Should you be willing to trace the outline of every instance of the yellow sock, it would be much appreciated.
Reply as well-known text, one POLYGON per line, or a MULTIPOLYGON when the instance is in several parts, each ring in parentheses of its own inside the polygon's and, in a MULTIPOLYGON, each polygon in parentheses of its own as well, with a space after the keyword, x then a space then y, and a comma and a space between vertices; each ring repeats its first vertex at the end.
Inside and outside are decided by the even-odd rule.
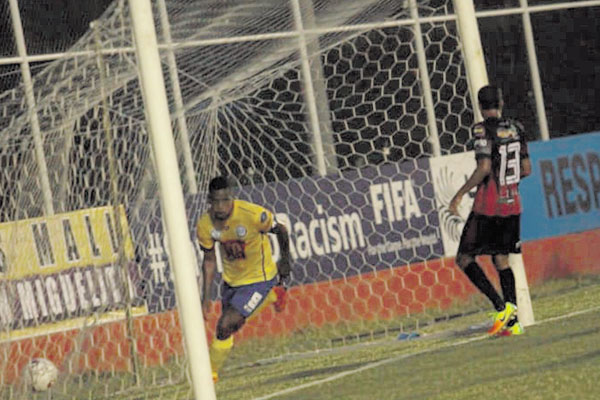
POLYGON ((262 310, 273 303, 277 300, 277 296, 273 290, 270 290, 266 298, 250 316, 246 318, 246 321, 249 321, 253 319, 258 315, 259 315, 262 310))
POLYGON ((229 354, 233 346, 233 335, 228 338, 224 340, 218 340, 216 337, 212 342, 210 348, 210 356, 211 366, 213 374, 218 374, 218 372, 223 365, 229 354))

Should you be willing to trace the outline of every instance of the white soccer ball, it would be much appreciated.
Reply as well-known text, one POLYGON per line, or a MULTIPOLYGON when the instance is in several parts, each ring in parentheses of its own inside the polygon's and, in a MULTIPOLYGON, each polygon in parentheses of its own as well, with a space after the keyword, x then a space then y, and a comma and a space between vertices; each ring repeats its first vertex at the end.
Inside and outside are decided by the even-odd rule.
POLYGON ((48 390, 55 382, 58 376, 58 369, 50 360, 43 358, 34 358, 25 367, 24 373, 26 381, 34 391, 38 391, 40 392, 48 390))

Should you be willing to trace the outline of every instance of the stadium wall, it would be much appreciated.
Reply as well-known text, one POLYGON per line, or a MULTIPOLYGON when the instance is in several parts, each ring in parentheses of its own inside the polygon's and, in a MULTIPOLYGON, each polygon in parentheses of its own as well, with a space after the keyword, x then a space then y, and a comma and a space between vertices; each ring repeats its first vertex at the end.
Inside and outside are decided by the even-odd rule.
MULTIPOLYGON (((400 165, 361 170, 339 177, 327 177, 252 189, 239 195, 252 200, 271 193, 273 199, 282 198, 282 194, 305 196, 301 210, 292 204, 285 214, 297 227, 304 217, 306 227, 314 220, 327 222, 319 193, 345 192, 346 203, 338 204, 336 219, 338 226, 354 227, 354 238, 339 239, 340 250, 345 256, 324 253, 302 258, 309 250, 296 245, 295 276, 301 283, 289 288, 288 307, 280 315, 268 308, 237 335, 237 341, 268 335, 282 335, 311 326, 362 319, 389 319, 430 309, 444 309, 477 293, 452 260, 460 225, 447 215, 445 208, 455 189, 462 184, 474 166, 472 154, 465 153, 429 160, 412 161, 400 165), (385 191, 393 188, 403 196, 404 214, 395 213, 395 204, 386 205, 385 191), (393 243, 407 239, 398 232, 420 233, 399 247, 368 241, 375 238, 393 243), (330 266, 329 276, 316 278, 310 267, 319 262, 330 266), (360 207, 360 220, 339 217, 354 213, 353 207, 360 207), (409 261, 400 265, 394 262, 394 257, 409 261), (368 200, 381 201, 374 209, 368 200), (353 268, 352 260, 358 260, 362 264, 353 268), (354 196, 354 192, 364 193, 363 198, 354 196), (298 265, 305 273, 297 274, 298 265), (346 273, 335 269, 341 265, 346 273), (369 252, 369 246, 380 251, 369 252)), ((534 174, 521 183, 524 199, 523 234, 523 253, 529 285, 577 274, 600 273, 596 261, 600 256, 600 158, 600 132, 529 145, 534 174)), ((167 256, 155 250, 164 248, 158 206, 141 208, 148 213, 154 213, 156 224, 137 231, 136 220, 147 221, 139 215, 129 216, 132 235, 138 244, 142 239, 150 250, 135 256, 140 267, 132 272, 143 287, 136 288, 136 293, 145 299, 149 314, 135 318, 134 327, 140 361, 145 365, 161 364, 183 351, 179 321, 176 312, 167 256), (136 237, 136 231, 149 235, 136 237)), ((103 324, 90 329, 82 343, 77 343, 78 330, 65 328, 55 333, 43 324, 27 336, 9 335, 8 365, 2 372, 2 382, 17 380, 19 372, 31 357, 45 356, 60 365, 78 345, 78 358, 69 360, 81 370, 115 371, 129 368, 130 353, 123 320, 103 324)), ((215 302, 209 315, 208 330, 212 337, 220 305, 215 302)), ((493 267, 487 259, 483 266, 494 280, 493 267)), ((279 211, 276 199, 273 207, 279 211)), ((188 202, 191 207, 197 198, 188 202)))

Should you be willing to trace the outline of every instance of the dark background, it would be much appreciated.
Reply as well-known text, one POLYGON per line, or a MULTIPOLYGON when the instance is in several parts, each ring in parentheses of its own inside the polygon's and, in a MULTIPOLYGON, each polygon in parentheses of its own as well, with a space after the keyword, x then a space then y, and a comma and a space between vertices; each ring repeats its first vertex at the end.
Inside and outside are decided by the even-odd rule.
MULTIPOLYGON (((599 97, 597 93, 600 86, 600 23, 600 6, 577 9, 531 13, 549 128, 552 137, 600 130, 599 97)), ((506 114, 520 119, 531 133, 532 138, 540 138, 535 113, 535 106, 520 14, 515 16, 480 18, 479 24, 490 80, 502 87, 505 93, 506 114)), ((64 51, 76 42, 78 38, 88 30, 90 22, 99 17, 109 4, 111 0, 19 0, 29 55, 64 51)), ((1 2, 0 11, 0 56, 14 56, 16 52, 14 42, 8 2, 1 2)), ((13 88, 20 80, 19 65, 0 65, 0 92, 13 88)), ((519 0, 476 0, 478 10, 519 6, 519 0)), ((531 6, 552 3, 548 0, 528 0, 531 6)), ((44 66, 44 62, 31 64, 33 75, 44 66)))

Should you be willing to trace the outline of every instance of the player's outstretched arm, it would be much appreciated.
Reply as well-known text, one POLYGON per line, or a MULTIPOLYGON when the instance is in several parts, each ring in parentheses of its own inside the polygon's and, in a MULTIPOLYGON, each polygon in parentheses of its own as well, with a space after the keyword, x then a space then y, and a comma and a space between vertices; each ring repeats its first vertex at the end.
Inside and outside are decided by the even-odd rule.
POLYGON ((204 249, 204 258, 202 266, 203 276, 202 306, 203 310, 203 315, 205 319, 210 309, 210 289, 212 282, 214 278, 216 267, 216 253, 214 247, 211 250, 204 249))
POLYGON ((279 281, 279 285, 285 285, 290 278, 291 270, 291 261, 289 247, 289 235, 286 226, 279 223, 270 231, 276 235, 279 245, 281 256, 277 266, 278 267, 279 281))

